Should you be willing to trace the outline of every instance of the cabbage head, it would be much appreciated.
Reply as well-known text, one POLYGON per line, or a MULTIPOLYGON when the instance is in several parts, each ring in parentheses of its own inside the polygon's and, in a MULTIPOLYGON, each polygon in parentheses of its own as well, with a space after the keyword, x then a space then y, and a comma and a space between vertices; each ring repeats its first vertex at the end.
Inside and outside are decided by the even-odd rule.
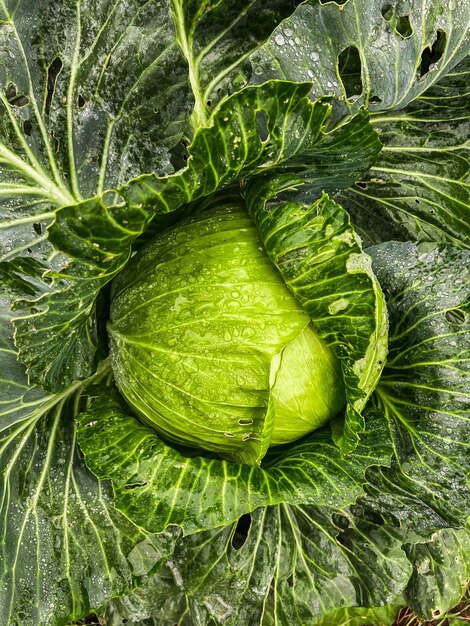
POLYGON ((211 451, 226 459, 257 466, 270 446, 289 443, 322 426, 343 408, 345 397, 340 364, 329 347, 315 332, 307 314, 288 289, 267 255, 251 219, 243 208, 235 206, 208 210, 168 228, 134 257, 113 284, 109 332, 112 363, 117 384, 132 409, 165 438, 178 444, 211 451))

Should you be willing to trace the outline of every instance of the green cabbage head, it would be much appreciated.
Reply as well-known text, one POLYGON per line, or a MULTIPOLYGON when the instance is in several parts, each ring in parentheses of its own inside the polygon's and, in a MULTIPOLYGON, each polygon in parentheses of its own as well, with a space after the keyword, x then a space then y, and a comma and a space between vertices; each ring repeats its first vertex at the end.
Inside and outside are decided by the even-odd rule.
POLYGON ((165 438, 178 444, 209 450, 226 459, 257 466, 270 446, 291 442, 320 427, 341 410, 345 400, 340 364, 331 350, 315 332, 306 313, 288 289, 268 257, 250 217, 238 206, 211 209, 166 230, 134 257, 113 284, 109 332, 112 363, 117 385, 133 410, 165 438))

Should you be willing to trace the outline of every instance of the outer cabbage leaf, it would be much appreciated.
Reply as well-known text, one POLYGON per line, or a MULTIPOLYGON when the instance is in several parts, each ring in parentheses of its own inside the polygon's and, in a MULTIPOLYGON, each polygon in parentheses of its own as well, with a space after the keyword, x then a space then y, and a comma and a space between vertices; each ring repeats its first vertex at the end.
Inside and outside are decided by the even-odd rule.
POLYGON ((368 431, 363 436, 354 453, 343 458, 337 446, 332 442, 329 428, 317 430, 309 437, 267 456, 261 467, 257 467, 232 463, 209 456, 198 456, 198 451, 184 453, 164 443, 153 430, 131 415, 117 392, 104 389, 97 396, 92 406, 79 417, 79 442, 85 456, 86 463, 93 473, 103 479, 108 478, 112 481, 115 506, 137 525, 151 532, 160 532, 171 524, 181 526, 186 534, 229 524, 242 515, 262 506, 285 502, 344 506, 354 502, 363 493, 362 486, 367 466, 389 464, 391 450, 380 421, 371 416, 368 431), (106 430, 106 445, 102 440, 106 430))
POLYGON ((279 78, 300 81, 309 80, 313 81, 312 98, 324 95, 334 95, 338 113, 356 109, 364 103, 370 111, 401 109, 443 76, 470 51, 470 6, 468 2, 444 2, 440 0, 401 0, 387 3, 382 0, 348 0, 342 3, 309 0, 300 4, 291 17, 285 20, 275 29, 267 42, 252 55, 253 73, 252 82, 262 82, 268 79, 279 78))
POLYGON ((0 468, 1 472, 0 499, 0 586, 2 597, 0 605, 0 623, 27 626, 48 626, 65 623, 86 614, 112 596, 126 592, 145 581, 150 573, 170 554, 177 533, 168 533, 152 538, 133 525, 113 507, 110 485, 99 481, 87 469, 76 443, 75 415, 87 401, 87 385, 105 379, 107 371, 102 371, 90 381, 76 383, 55 396, 28 384, 23 366, 18 363, 12 337, 11 313, 8 309, 12 296, 34 289, 34 268, 30 259, 0 265, 0 468))
POLYGON ((470 354, 469 279, 470 253, 448 246, 391 242, 367 249, 373 260, 373 266, 386 295, 390 318, 390 347, 388 360, 375 394, 378 403, 387 418, 395 449, 394 460, 391 469, 370 474, 370 504, 404 522, 421 534, 431 533, 440 528, 464 525, 470 510, 469 487, 468 483, 470 426, 470 354))
POLYGON ((470 577, 470 528, 460 530, 444 529, 434 534, 427 543, 417 543, 405 546, 408 557, 413 565, 413 572, 405 593, 406 604, 421 618, 429 620, 443 618, 454 607, 458 605, 465 593, 470 577))
POLYGON ((372 116, 371 121, 378 132, 384 146, 379 158, 365 177, 354 187, 339 196, 339 200, 351 214, 353 222, 364 241, 373 244, 391 239, 431 240, 450 243, 458 247, 468 247, 470 240, 470 99, 469 95, 470 73, 470 57, 467 56, 456 68, 401 112, 372 116))
MULTIPOLYGON (((242 523, 190 536, 179 541, 167 567, 173 576, 172 598, 177 587, 184 595, 180 596, 182 616, 181 623, 193 626, 217 626, 224 624, 231 626, 272 626, 276 624, 291 624, 295 626, 311 626, 341 607, 357 607, 394 602, 410 576, 411 568, 396 533, 363 516, 361 511, 337 511, 328 508, 282 505, 257 510, 248 518, 243 518, 242 523)), ((116 616, 138 624, 137 616, 154 624, 164 618, 161 600, 162 580, 156 577, 142 593, 112 603, 107 609, 107 615, 111 615, 111 624, 122 624, 116 616)))
POLYGON ((344 210, 325 195, 311 205, 298 201, 295 191, 278 196, 281 192, 302 184, 302 180, 290 175, 268 178, 261 182, 255 179, 248 185, 245 193, 249 212, 253 217, 269 256, 282 275, 286 284, 306 310, 316 331, 330 346, 341 361, 347 401, 346 417, 337 436, 344 450, 351 450, 357 445, 359 433, 364 431, 364 422, 361 413, 380 376, 387 353, 387 318, 385 302, 377 280, 370 266, 370 260, 365 254, 344 210))

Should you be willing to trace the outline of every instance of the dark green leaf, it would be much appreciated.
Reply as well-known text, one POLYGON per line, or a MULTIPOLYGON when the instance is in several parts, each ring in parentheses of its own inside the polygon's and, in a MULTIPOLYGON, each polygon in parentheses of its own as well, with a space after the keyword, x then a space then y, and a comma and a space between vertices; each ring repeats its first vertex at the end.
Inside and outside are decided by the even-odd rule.
POLYGON ((371 111, 403 108, 457 64, 470 50, 470 5, 466 2, 443 2, 439 0, 411 0, 407 2, 386 3, 382 0, 350 0, 340 5, 336 2, 320 3, 316 0, 310 0, 300 4, 294 14, 275 29, 266 44, 253 53, 251 58, 254 73, 252 81, 259 82, 274 78, 313 82, 312 97, 316 98, 322 95, 334 95, 339 111, 354 110, 365 103, 371 111))
POLYGON ((280 166, 271 168, 266 176, 270 177, 274 174, 294 174, 300 178, 304 185, 298 188, 297 198, 309 203, 318 199, 322 192, 333 194, 348 187, 363 177, 367 172, 376 159, 382 147, 377 133, 369 122, 369 116, 366 109, 362 109, 352 117, 347 116, 340 124, 328 130, 320 141, 309 147, 280 166))
POLYGON ((434 534, 428 542, 405 546, 408 556, 413 565, 413 573, 405 593, 405 601, 415 613, 424 619, 430 620, 445 616, 454 606, 458 605, 466 590, 470 576, 470 529, 455 530, 445 529, 434 534))
MULTIPOLYGON (((0 317, 0 481, 0 560, 2 564, 0 579, 0 623, 27 626, 48 626, 67 623, 71 619, 83 616, 112 596, 123 593, 144 582, 147 575, 172 551, 174 532, 153 539, 126 520, 113 506, 110 485, 97 480, 86 468, 76 442, 75 415, 87 398, 86 383, 75 383, 59 395, 54 396, 37 387, 28 385, 23 367, 17 361, 12 339, 11 314, 8 310, 9 302, 17 291, 27 292, 30 282, 28 261, 21 261, 21 265, 1 266, 0 317)), ((102 371, 95 380, 105 375, 102 371)))
POLYGON ((390 320, 389 358, 374 396, 388 419, 390 431, 394 439, 395 461, 391 469, 377 472, 371 479, 370 504, 375 500, 380 510, 394 516, 421 534, 431 533, 440 528, 464 525, 470 510, 470 495, 468 487, 470 424, 470 340, 469 279, 470 253, 446 246, 391 242, 368 249, 376 273, 384 290, 388 305, 390 320))
POLYGON ((202 2, 195 0, 171 0, 177 40, 187 61, 189 79, 195 103, 192 117, 193 127, 206 126, 215 106, 223 97, 246 84, 251 73, 249 55, 263 43, 281 20, 291 14, 295 7, 294 0, 272 0, 268 3, 263 0, 219 0, 215 2, 202 2))
POLYGON ((394 239, 430 240, 450 243, 458 247, 468 247, 470 240, 470 99, 469 95, 470 73, 470 57, 468 57, 448 75, 400 113, 377 116, 370 118, 384 145, 381 155, 368 174, 354 187, 340 196, 339 200, 351 213, 353 222, 363 238, 369 244, 394 239))
POLYGON ((332 611, 340 607, 367 606, 392 602, 405 586, 410 574, 410 565, 393 531, 362 517, 361 510, 337 512, 327 508, 283 505, 255 511, 251 516, 250 529, 243 533, 244 543, 236 540, 237 525, 188 537, 178 543, 169 565, 179 586, 187 595, 191 607, 197 607, 217 624, 256 626, 258 625, 287 624, 295 626, 310 626, 332 611))

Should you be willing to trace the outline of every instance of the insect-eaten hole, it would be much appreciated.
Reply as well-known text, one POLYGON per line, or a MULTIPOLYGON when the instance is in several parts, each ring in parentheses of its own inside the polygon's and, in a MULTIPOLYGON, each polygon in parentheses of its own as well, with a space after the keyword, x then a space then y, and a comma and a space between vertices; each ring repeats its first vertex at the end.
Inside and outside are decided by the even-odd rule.
POLYGON ((25 120, 23 123, 23 131, 26 136, 31 136, 32 134, 33 127, 31 121, 29 120, 25 120))
POLYGON ((462 326, 466 320, 466 316, 465 312, 461 309, 456 308, 446 311, 445 316, 446 320, 451 324, 455 326, 462 326))
POLYGON ((63 66, 62 60, 57 56, 51 63, 48 68, 47 73, 47 86, 45 106, 45 112, 48 116, 50 113, 51 105, 55 90, 56 86, 57 78, 63 66))
POLYGON ((409 15, 399 16, 396 21, 395 29, 398 34, 404 39, 408 38, 412 35, 413 31, 409 15))
POLYGON ((432 46, 424 49, 421 56, 421 62, 419 68, 419 76, 422 77, 429 72, 432 67, 436 65, 443 55, 447 44, 447 35, 445 31, 439 29, 436 34, 436 38, 432 46))
POLYGON ((37 235, 41 235, 42 233, 42 227, 40 223, 33 223, 33 228, 37 235))
POLYGON ((376 95, 372 95, 369 99, 369 104, 377 104, 382 102, 382 98, 376 95))
POLYGON ((294 585, 294 578, 292 574, 287 578, 287 580, 286 581, 289 587, 293 587, 294 585))
POLYGON ((147 482, 143 481, 145 482, 140 482, 136 483, 128 484, 125 485, 125 489, 130 490, 136 489, 138 488, 145 487, 147 484, 147 482))
POLYGON ((366 190, 368 186, 366 182, 362 181, 359 181, 354 184, 361 189, 366 190))
POLYGON ((342 51, 338 58, 338 73, 343 85, 346 96, 349 99, 359 96, 362 92, 363 88, 362 81, 362 64, 359 51, 356 46, 350 46, 342 51))
POLYGON ((269 136, 268 123, 268 117, 266 111, 262 110, 256 111, 256 122, 257 132, 262 142, 266 142, 269 136))
POLYGON ((79 109, 83 109, 85 107, 86 103, 86 101, 81 94, 79 94, 78 99, 78 107, 79 109))
POLYGON ((29 102, 29 97, 19 94, 16 85, 10 83, 7 87, 5 93, 7 102, 12 106, 19 108, 26 106, 29 102))
POLYGON ((233 548, 238 550, 245 544, 251 525, 252 520, 250 514, 243 514, 239 519, 234 533, 232 539, 232 544, 233 548))
POLYGON ((396 13, 396 8, 389 4, 385 4, 381 9, 382 16, 390 27, 403 39, 409 38, 413 33, 413 29, 409 15, 405 15, 401 16, 396 13))

